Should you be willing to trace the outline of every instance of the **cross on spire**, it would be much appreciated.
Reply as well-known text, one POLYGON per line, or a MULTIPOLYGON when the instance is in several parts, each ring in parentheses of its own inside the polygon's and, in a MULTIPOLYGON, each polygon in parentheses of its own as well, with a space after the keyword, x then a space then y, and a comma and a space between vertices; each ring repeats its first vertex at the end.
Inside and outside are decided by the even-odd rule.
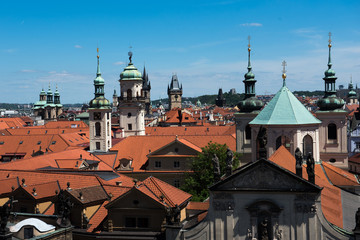
POLYGON ((130 63, 132 63, 132 56, 133 54, 131 50, 132 46, 130 44, 129 49, 129 50, 128 54, 130 63))
POLYGON ((287 65, 286 61, 284 60, 282 63, 283 69, 282 71, 283 75, 282 73, 283 82, 283 86, 285 86, 286 73, 286 69, 285 69, 287 65))

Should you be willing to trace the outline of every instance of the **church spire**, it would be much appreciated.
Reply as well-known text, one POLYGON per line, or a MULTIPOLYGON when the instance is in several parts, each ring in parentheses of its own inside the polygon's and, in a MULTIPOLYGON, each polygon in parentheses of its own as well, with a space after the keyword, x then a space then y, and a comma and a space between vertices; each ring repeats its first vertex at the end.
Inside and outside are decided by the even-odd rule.
POLYGON ((324 73, 325 77, 323 79, 325 83, 325 88, 324 97, 317 102, 317 104, 321 111, 327 111, 332 110, 341 109, 344 104, 344 102, 340 97, 339 99, 336 95, 335 83, 337 78, 335 75, 335 71, 332 69, 331 56, 331 48, 332 46, 331 33, 329 33, 329 38, 328 42, 329 42, 328 46, 329 50, 328 63, 328 68, 324 73))
POLYGON ((101 76, 100 68, 99 59, 99 48, 97 48, 97 72, 96 76, 98 77, 101 76))
POLYGON ((255 82, 256 84, 255 76, 252 71, 251 62, 251 48, 250 41, 251 37, 249 35, 248 38, 248 68, 247 66, 248 71, 244 76, 244 82, 243 80, 245 87, 245 99, 256 96, 255 95, 255 82))
POLYGON ((284 60, 282 63, 283 68, 282 72, 283 86, 284 88, 286 85, 286 77, 287 77, 286 73, 286 69, 285 69, 287 65, 286 61, 284 60))

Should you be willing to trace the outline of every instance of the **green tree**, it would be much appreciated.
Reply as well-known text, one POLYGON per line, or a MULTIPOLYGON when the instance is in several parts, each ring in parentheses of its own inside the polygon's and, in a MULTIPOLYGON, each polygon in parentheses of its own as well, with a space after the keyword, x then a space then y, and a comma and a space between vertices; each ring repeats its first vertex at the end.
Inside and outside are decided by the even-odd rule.
MULTIPOLYGON (((202 152, 195 157, 191 159, 191 165, 192 173, 187 173, 185 179, 184 183, 181 188, 183 190, 193 195, 192 200, 195 201, 204 201, 209 195, 208 187, 214 183, 214 171, 212 159, 214 154, 219 158, 221 176, 225 173, 226 163, 226 153, 228 148, 226 144, 221 144, 210 142, 209 141, 208 145, 202 148, 202 152)), ((233 169, 237 168, 239 165, 239 153, 234 152, 233 169)))

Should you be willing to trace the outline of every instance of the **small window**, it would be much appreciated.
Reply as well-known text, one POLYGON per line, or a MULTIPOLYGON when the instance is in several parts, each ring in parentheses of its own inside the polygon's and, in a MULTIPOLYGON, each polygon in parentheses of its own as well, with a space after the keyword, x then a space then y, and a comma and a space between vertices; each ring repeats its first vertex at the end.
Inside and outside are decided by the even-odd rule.
POLYGON ((52 141, 51 145, 52 143, 52 145, 56 144, 56 141, 52 141))
POLYGON ((174 161, 174 168, 179 168, 180 166, 180 162, 178 161, 174 161))
POLYGON ((95 112, 94 115, 94 120, 101 120, 101 112, 95 112))
POLYGON ((22 144, 23 142, 24 141, 20 141, 19 144, 22 144))
POLYGON ((4 141, 2 141, 1 140, 0 145, 3 145, 4 143, 4 141))
POLYGON ((161 168, 161 161, 155 161, 155 168, 161 168))
POLYGON ((96 142, 96 150, 100 150, 100 142, 96 142))
POLYGON ((330 123, 328 126, 328 139, 331 140, 336 140, 337 138, 337 128, 335 124, 334 123, 330 123))
POLYGON ((27 134, 31 133, 30 132, 30 130, 28 130, 27 134))
POLYGON ((126 217, 125 220, 125 227, 131 228, 135 228, 136 226, 136 218, 134 217, 126 217))
POLYGON ((101 126, 100 122, 96 122, 95 125, 95 136, 101 136, 101 126))
POLYGON ((131 117, 132 115, 130 111, 128 114, 128 117, 131 117))
POLYGON ((179 150, 180 149, 176 148, 174 150, 177 154, 179 150))
POLYGON ((174 179, 174 186, 178 188, 180 187, 180 180, 176 179, 175 181, 174 179))
POLYGON ((31 227, 25 227, 24 230, 24 239, 29 239, 34 237, 33 228, 31 227))
POLYGON ((128 130, 132 130, 132 124, 128 124, 128 130))
POLYGON ((247 140, 251 140, 251 129, 250 125, 246 125, 245 130, 245 139, 247 140))
POLYGON ((45 133, 46 135, 48 131, 46 129, 45 133))
POLYGON ((355 145, 356 143, 356 148, 359 149, 360 149, 360 142, 356 142, 355 145))
POLYGON ((328 161, 331 163, 335 163, 336 161, 336 159, 332 158, 328 161))
POLYGON ((38 140, 37 145, 40 145, 41 143, 41 141, 39 141, 38 140))

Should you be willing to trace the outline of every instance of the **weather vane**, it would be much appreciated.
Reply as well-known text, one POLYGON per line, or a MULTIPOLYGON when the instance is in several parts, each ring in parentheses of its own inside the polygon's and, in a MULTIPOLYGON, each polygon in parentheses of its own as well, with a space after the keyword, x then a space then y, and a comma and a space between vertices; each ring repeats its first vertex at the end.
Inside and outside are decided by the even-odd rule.
POLYGON ((332 34, 330 31, 328 35, 329 35, 329 41, 328 39, 329 44, 328 46, 329 48, 333 45, 331 45, 332 41, 331 38, 332 34))
POLYGON ((129 49, 130 49, 128 53, 130 63, 132 63, 132 56, 133 54, 131 50, 132 46, 130 46, 129 49))
POLYGON ((287 64, 285 60, 282 62, 283 70, 282 71, 283 75, 282 73, 282 77, 285 81, 286 75, 286 69, 284 68, 288 65, 287 64))

